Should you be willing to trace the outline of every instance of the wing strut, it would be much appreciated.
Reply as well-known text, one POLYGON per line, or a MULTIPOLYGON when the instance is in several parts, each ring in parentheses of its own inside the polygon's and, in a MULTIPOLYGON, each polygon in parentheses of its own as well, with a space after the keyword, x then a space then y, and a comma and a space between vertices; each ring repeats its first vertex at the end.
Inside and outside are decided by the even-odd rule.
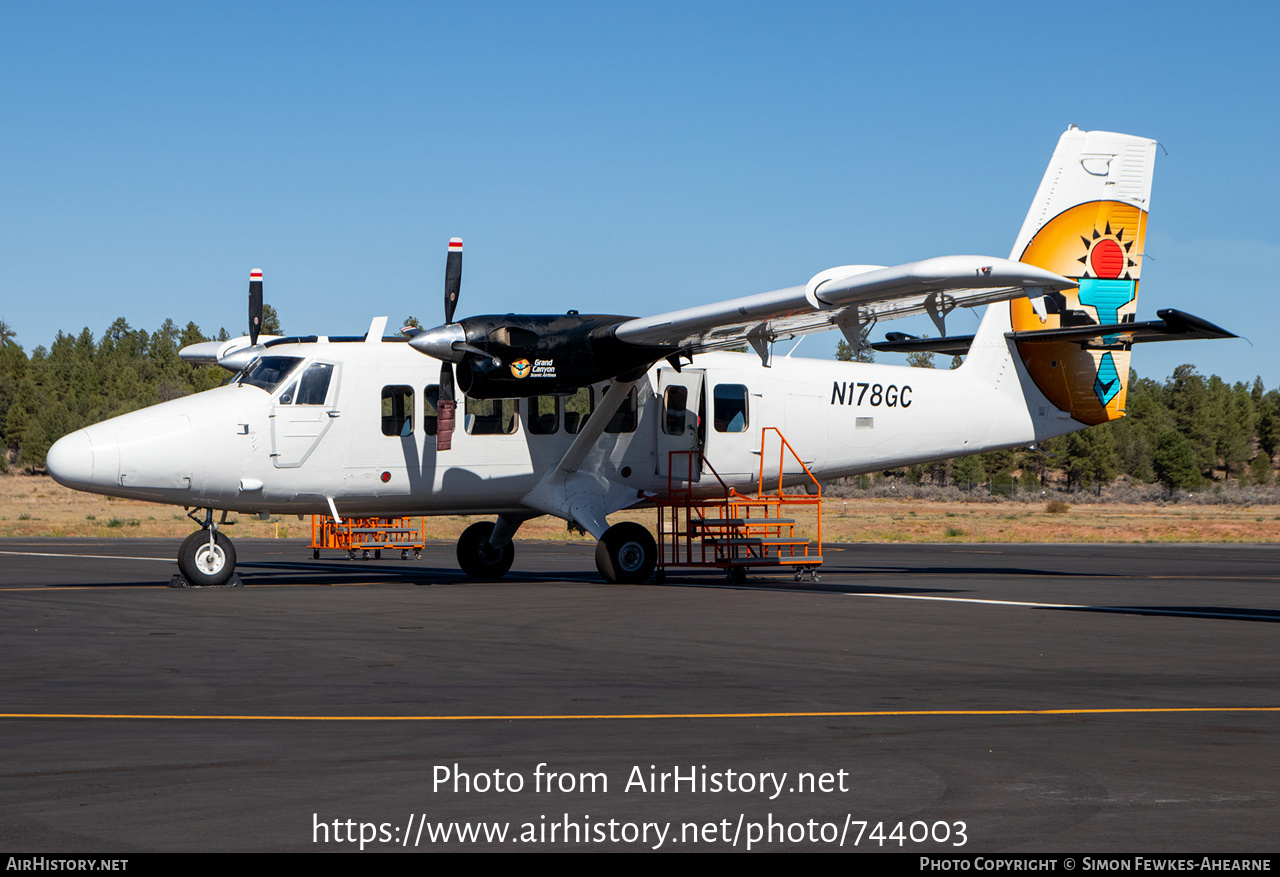
POLYGON ((639 377, 629 380, 615 379, 557 466, 546 474, 531 491, 522 498, 521 503, 540 512, 553 515, 576 523, 599 540, 608 528, 607 514, 632 504, 637 499, 634 489, 601 477, 595 470, 582 471, 580 467, 607 425, 637 382, 639 377))

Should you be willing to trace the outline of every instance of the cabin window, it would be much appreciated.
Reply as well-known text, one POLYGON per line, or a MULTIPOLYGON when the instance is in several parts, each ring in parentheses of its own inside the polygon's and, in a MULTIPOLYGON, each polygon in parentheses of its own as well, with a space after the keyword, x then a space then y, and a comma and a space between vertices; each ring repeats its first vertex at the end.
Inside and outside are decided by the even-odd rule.
POLYGON ((258 387, 270 393, 275 391, 302 360, 298 357, 274 356, 264 356, 256 359, 245 368, 234 381, 239 383, 258 387))
POLYGON ((301 405, 323 405, 326 400, 334 366, 328 363, 314 362, 307 367, 302 376, 298 385, 294 404, 301 405))
POLYGON ((383 387, 381 395, 381 429, 384 436, 412 436, 413 394, 413 387, 396 385, 383 387))
POLYGON ((559 398, 554 396, 535 396, 528 398, 529 414, 527 426, 530 434, 543 435, 555 434, 559 428, 559 398))
POLYGON ((680 385, 667 386, 664 392, 664 405, 663 432, 668 435, 681 436, 685 434, 687 399, 688 401, 688 388, 680 385))
POLYGON ((747 386, 738 384, 722 384, 716 386, 713 391, 714 427, 717 432, 728 433, 744 432, 748 429, 747 386))
POLYGON ((516 428, 516 412, 517 400, 512 399, 490 400, 474 399, 467 397, 465 405, 465 431, 472 435, 501 435, 514 433, 516 428))
POLYGON ((438 419, 439 385, 433 385, 426 386, 424 393, 424 434, 432 436, 437 435, 438 419))
POLYGON ((279 403, 285 405, 292 404, 296 395, 297 387, 297 381, 295 381, 288 389, 281 393, 278 399, 279 403))
POLYGON ((572 394, 564 397, 564 419, 566 432, 573 434, 578 434, 594 409, 591 387, 580 387, 572 394))
POLYGON ((631 433, 636 430, 637 414, 637 394, 634 385, 604 428, 604 432, 612 434, 631 433))

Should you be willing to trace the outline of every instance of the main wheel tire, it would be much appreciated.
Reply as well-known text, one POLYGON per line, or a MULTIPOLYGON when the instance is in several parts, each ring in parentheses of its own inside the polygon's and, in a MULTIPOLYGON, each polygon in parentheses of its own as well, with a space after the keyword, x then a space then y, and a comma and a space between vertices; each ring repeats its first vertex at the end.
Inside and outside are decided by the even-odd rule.
POLYGON ((495 548, 488 542, 494 528, 494 523, 485 521, 476 523, 467 528, 457 542, 457 556, 460 567, 469 578, 479 581, 495 581, 501 579, 511 568, 514 558, 514 545, 510 542, 501 548, 495 548))
POLYGON ((636 522, 621 522, 609 528, 597 544, 595 557, 598 570, 608 583, 639 584, 645 582, 653 572, 657 559, 657 545, 653 537, 646 528, 636 522))
POLYGON ((236 553, 232 542, 220 532, 215 533, 215 542, 211 547, 208 532, 203 530, 193 533, 184 540, 178 555, 178 563, 181 574, 190 584, 198 586, 217 586, 225 584, 233 575, 236 563, 236 553))

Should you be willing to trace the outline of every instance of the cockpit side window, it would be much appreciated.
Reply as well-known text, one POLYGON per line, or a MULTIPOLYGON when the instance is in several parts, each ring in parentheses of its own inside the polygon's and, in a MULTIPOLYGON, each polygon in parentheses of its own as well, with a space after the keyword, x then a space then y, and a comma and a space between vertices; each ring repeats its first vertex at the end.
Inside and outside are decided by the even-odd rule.
POLYGON ((334 366, 328 363, 312 362, 304 371, 299 384, 294 404, 301 405, 323 405, 326 400, 334 366))
POLYGON ((250 363, 233 382, 258 387, 272 393, 277 389, 302 360, 298 357, 276 356, 262 356, 250 363))

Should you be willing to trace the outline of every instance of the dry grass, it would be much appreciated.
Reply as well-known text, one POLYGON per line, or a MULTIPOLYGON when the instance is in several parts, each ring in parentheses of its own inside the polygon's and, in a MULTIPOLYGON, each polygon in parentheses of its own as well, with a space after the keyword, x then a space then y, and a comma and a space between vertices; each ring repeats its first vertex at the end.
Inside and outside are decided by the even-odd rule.
MULTIPOLYGON (((1280 542, 1280 509, 1275 506, 1139 505, 1105 504, 1071 508, 1068 514, 1050 512, 1045 505, 1005 502, 969 503, 890 499, 829 499, 824 502, 823 540, 837 542, 1280 542)), ((47 477, 0 475, 0 538, 51 536, 106 537, 117 536, 182 538, 195 528, 180 508, 79 493, 60 486, 47 477)), ((310 533, 310 520, 277 515, 268 521, 233 513, 228 534, 235 538, 308 538, 310 533)), ((522 526, 520 539, 585 540, 591 538, 568 532, 563 521, 543 516, 522 526)), ((427 538, 453 540, 477 517, 443 516, 427 520, 427 538)), ((651 510, 624 512, 612 520, 634 520, 654 528, 656 514, 651 510)), ((801 530, 811 538, 818 536, 814 515, 797 514, 801 530)))

